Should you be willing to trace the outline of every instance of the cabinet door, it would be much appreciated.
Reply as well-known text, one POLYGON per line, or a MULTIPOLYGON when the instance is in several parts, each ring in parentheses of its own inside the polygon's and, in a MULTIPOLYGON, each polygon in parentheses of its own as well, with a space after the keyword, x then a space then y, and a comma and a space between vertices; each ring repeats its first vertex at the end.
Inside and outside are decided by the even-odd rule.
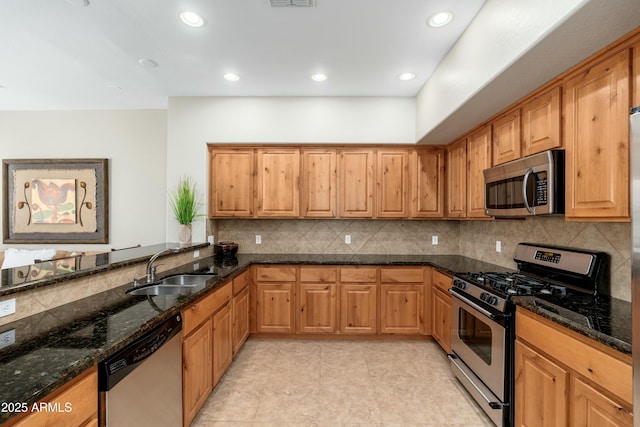
POLYGON ((328 218, 335 217, 337 212, 336 210, 337 154, 335 150, 303 150, 302 185, 302 216, 319 218, 324 217, 328 218))
POLYGON ((227 304, 213 315, 213 386, 215 386, 226 370, 231 363, 233 356, 233 344, 232 340, 233 332, 233 322, 231 304, 227 304))
POLYGON ((451 299, 452 297, 435 286, 432 286, 432 337, 438 342, 445 352, 451 353, 451 316, 452 306, 451 299))
POLYGON ((369 218, 373 217, 374 209, 374 179, 375 159, 373 150, 344 150, 339 153, 338 178, 339 187, 338 191, 339 207, 339 217, 364 218, 369 218))
POLYGON ((571 426, 580 427, 612 427, 633 426, 633 417, 628 409, 623 407, 617 402, 611 399, 578 377, 572 375, 571 380, 571 392, 569 400, 571 408, 571 426))
POLYGON ((353 284, 341 283, 340 288, 340 331, 345 334, 377 334, 377 299, 376 284, 353 284))
POLYGON ((257 324, 257 331, 267 333, 295 333, 295 303, 294 284, 288 283, 258 283, 256 287, 257 295, 256 294, 257 324))
POLYGON ((515 348, 515 425, 526 427, 560 427, 568 425, 568 410, 569 372, 564 368, 520 342, 516 339, 515 348))
POLYGON ((521 114, 519 108, 497 119, 493 124, 493 165, 496 165, 517 159, 521 157, 521 114))
POLYGON ((276 148, 272 149, 257 149, 257 216, 262 217, 295 217, 299 216, 300 153, 298 149, 276 148))
POLYGON ((561 147, 561 128, 560 87, 556 87, 524 104, 522 110, 522 118, 523 138, 522 155, 526 156, 547 150, 561 147))
POLYGON ((212 366, 213 357, 212 346, 212 319, 210 318, 183 340, 183 411, 184 425, 188 426, 197 414, 209 395, 213 387, 212 366))
POLYGON ((236 354, 249 336, 249 287, 245 287, 240 293, 233 298, 232 302, 233 324, 233 354, 236 354))
POLYGON ((467 201, 466 205, 468 218, 490 218, 484 214, 485 197, 485 184, 483 171, 491 166, 491 126, 485 126, 467 138, 467 201))
POLYGON ((409 152, 406 150, 378 150, 376 167, 377 173, 377 179, 376 216, 383 218, 405 218, 409 216, 409 152))
POLYGON ((381 287, 380 322, 380 332, 390 334, 421 334, 423 330, 424 299, 424 285, 420 284, 404 285, 383 285, 381 287))
POLYGON ((412 193, 411 202, 411 216, 418 218, 440 218, 444 217, 444 199, 445 191, 444 187, 445 177, 445 151, 441 149, 430 149, 428 150, 416 150, 412 152, 411 169, 411 189, 412 193))
POLYGON ((466 191, 467 193, 466 183, 467 143, 466 138, 448 146, 447 147, 447 217, 452 218, 462 218, 466 217, 466 191))
POLYGON ((629 219, 629 197, 629 51, 625 50, 567 81, 565 88, 564 102, 566 158, 566 217, 578 219, 629 219))
POLYGON ((254 159, 253 149, 216 149, 210 147, 209 204, 209 217, 249 217, 253 216, 254 159))
POLYGON ((338 313, 337 306, 337 284, 321 284, 303 283, 299 285, 299 304, 298 306, 299 332, 304 333, 335 333, 337 330, 337 317, 338 313))

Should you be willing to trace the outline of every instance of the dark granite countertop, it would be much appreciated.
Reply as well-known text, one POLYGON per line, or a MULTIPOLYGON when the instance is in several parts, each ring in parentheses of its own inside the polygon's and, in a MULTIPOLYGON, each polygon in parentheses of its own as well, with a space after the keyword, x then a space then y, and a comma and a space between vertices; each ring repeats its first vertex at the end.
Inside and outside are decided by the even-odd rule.
MULTIPOLYGON (((214 272, 218 274, 207 282, 206 287, 187 295, 146 297, 126 295, 128 284, 0 327, 0 402, 12 402, 32 404, 94 365, 140 337, 161 322, 187 306, 195 300, 243 271, 252 264, 381 265, 397 266, 429 265, 447 274, 461 272, 507 270, 503 267, 456 255, 419 256, 300 254, 240 254, 234 262, 216 262, 213 257, 197 260, 197 272, 214 272), (9 337, 16 343, 3 347, 4 337, 9 337)), ((152 254, 163 248, 162 244, 134 250, 130 255, 114 253, 108 254, 112 263, 106 262, 99 267, 44 279, 38 279, 35 285, 28 282, 16 284, 11 293, 72 279, 148 260, 152 254)), ((190 263, 166 272, 162 276, 184 272, 194 272, 195 264, 190 263)), ((0 411, 0 422, 4 422, 15 414, 0 411)), ((609 305, 610 312, 620 309, 618 302, 609 305)), ((517 303, 528 309, 524 298, 517 303)), ((191 250, 204 246, 196 246, 184 249, 191 250)))
POLYGON ((631 303, 608 296, 595 297, 587 295, 544 295, 542 296, 524 296, 512 298, 515 304, 555 322, 591 339, 595 340, 624 354, 631 355, 632 351, 631 345, 632 329, 632 308, 631 303))

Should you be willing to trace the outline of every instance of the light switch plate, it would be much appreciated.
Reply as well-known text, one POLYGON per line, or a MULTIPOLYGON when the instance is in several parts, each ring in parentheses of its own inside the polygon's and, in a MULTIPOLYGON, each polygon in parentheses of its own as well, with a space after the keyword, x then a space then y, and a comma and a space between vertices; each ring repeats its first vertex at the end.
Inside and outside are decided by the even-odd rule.
POLYGON ((16 300, 15 298, 0 302, 0 317, 2 317, 10 315, 15 313, 16 311, 16 300))
POLYGON ((262 243, 261 239, 261 235, 257 235, 256 234, 255 239, 256 244, 260 244, 262 243))
POLYGON ((438 245, 439 241, 439 237, 437 235, 433 235, 432 238, 432 245, 438 245))
POLYGON ((351 235, 347 234, 345 236, 345 244, 351 244, 351 235))
POLYGON ((200 250, 195 250, 194 253, 194 258, 198 258, 200 254, 199 251, 200 250))
POLYGON ((208 243, 211 245, 213 245, 215 242, 215 236, 213 235, 209 235, 207 238, 208 243))
POLYGON ((502 242, 500 241, 496 241, 496 252, 502 252, 502 242))
POLYGON ((200 269, 200 267, 199 263, 194 263, 193 266, 193 271, 196 271, 200 269))
POLYGON ((15 343, 15 329, 11 329, 11 330, 1 333, 0 334, 0 349, 7 347, 15 343))

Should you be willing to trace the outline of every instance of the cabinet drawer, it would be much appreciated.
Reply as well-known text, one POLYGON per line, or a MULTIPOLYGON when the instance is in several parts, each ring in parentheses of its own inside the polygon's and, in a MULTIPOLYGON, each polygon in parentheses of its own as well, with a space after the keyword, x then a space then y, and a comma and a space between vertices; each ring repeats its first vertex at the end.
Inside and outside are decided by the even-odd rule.
POLYGON ((440 272, 434 269, 432 272, 432 284, 441 290, 448 294, 448 290, 452 285, 452 279, 451 277, 440 272))
POLYGON ((334 268, 327 268, 305 267, 300 268, 300 282, 329 283, 335 283, 337 280, 337 270, 334 268))
POLYGON ((424 280, 424 270, 421 268, 381 268, 381 283, 422 283, 424 280))
POLYGON ((204 321, 221 307, 231 300, 232 296, 232 289, 231 280, 221 287, 197 301, 182 311, 183 317, 183 336, 187 335, 196 327, 204 321))
POLYGON ((376 268, 341 268, 340 271, 340 278, 341 282, 365 283, 369 283, 376 282, 376 268))
POLYGON ((250 271, 246 271, 241 274, 233 279, 233 296, 237 295, 243 290, 248 287, 251 282, 251 276, 250 271))
POLYGON ((527 342, 560 362, 595 383, 622 399, 631 406, 632 402, 632 369, 630 357, 607 348, 602 350, 585 342, 589 338, 584 338, 561 326, 528 311, 517 307, 516 332, 517 337, 527 342))
POLYGON ((296 267, 291 267, 282 266, 278 267, 257 267, 256 280, 259 282, 292 282, 296 281, 296 267))

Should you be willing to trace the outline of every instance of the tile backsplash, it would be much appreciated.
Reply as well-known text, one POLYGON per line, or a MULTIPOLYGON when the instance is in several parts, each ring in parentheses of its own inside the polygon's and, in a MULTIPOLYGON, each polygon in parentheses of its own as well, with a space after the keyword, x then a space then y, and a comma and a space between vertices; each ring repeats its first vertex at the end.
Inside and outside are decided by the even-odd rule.
POLYGON ((562 217, 532 217, 524 220, 463 221, 435 221, 335 220, 254 220, 250 219, 216 220, 210 221, 209 230, 215 234, 217 241, 231 240, 238 243, 240 252, 249 253, 332 253, 347 254, 351 253, 374 254, 457 254, 511 268, 516 268, 512 258, 516 244, 523 241, 604 251, 611 255, 611 292, 614 297, 631 301, 631 260, 630 223, 567 222, 562 217), (497 239, 502 242, 502 253, 495 252, 497 239), (255 235, 260 235, 263 242, 259 245, 255 243, 255 235), (438 245, 432 245, 432 236, 438 236, 438 245), (346 234, 351 235, 351 244, 345 244, 346 234))

